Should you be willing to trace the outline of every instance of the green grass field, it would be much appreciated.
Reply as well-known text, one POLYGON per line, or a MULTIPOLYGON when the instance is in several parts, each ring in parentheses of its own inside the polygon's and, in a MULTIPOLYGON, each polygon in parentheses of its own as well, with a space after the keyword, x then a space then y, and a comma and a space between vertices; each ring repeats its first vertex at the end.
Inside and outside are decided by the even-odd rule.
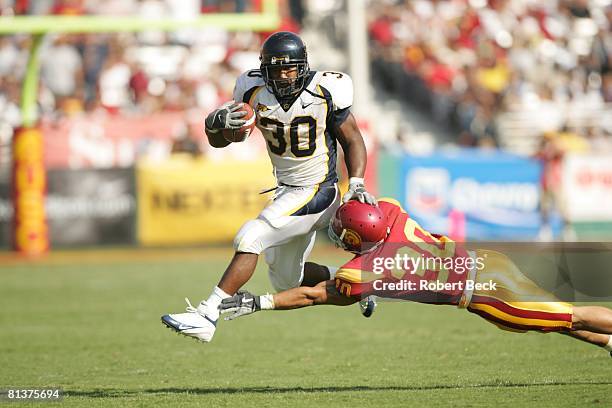
MULTIPOLYGON (((174 334, 159 323, 160 314, 183 311, 185 295, 195 303, 211 291, 231 254, 227 249, 193 251, 99 251, 54 255, 46 260, 27 263, 0 256, 0 387, 61 387, 66 391, 61 406, 178 406, 296 406, 428 406, 539 406, 612 406, 612 361, 603 350, 556 334, 510 334, 500 330, 469 313, 449 307, 383 302, 371 320, 362 318, 356 305, 344 308, 323 307, 287 312, 266 312, 220 324, 213 343, 203 344, 174 334)), ((265 269, 261 265, 248 288, 259 293, 270 289, 265 269)), ((312 259, 335 264, 341 261, 330 249, 316 252, 312 259)), ((20 407, 39 404, 18 403, 20 407)))

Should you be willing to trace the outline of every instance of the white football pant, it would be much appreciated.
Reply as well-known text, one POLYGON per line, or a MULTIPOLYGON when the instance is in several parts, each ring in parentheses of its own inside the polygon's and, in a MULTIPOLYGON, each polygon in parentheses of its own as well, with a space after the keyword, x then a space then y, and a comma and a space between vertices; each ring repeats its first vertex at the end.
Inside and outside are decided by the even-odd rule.
POLYGON ((266 262, 269 266, 269 276, 272 284, 277 291, 281 291, 300 286, 303 279, 304 265, 314 245, 317 230, 327 228, 333 215, 340 204, 340 198, 336 184, 325 186, 299 187, 279 186, 271 202, 266 206, 256 219, 248 221, 241 227, 234 240, 234 249, 238 252, 242 252, 260 254, 264 252, 266 262))

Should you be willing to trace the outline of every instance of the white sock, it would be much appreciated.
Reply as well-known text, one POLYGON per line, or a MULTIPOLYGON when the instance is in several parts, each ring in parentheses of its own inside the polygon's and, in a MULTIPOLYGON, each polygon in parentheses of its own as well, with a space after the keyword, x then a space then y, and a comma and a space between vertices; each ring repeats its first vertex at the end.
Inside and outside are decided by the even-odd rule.
POLYGON ((218 307, 223 299, 231 297, 225 292, 217 286, 215 286, 211 294, 207 300, 207 310, 206 315, 213 320, 217 320, 219 317, 219 312, 218 307))
POLYGON ((604 349, 608 351, 612 352, 612 335, 609 336, 609 340, 607 344, 607 345, 604 346, 604 349))

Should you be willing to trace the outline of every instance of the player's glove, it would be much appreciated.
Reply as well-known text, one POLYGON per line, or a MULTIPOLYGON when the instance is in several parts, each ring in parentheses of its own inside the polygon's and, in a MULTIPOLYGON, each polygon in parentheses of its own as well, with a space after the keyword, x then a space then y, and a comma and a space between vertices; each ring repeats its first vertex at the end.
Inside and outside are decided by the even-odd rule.
POLYGON ((254 313, 261 310, 261 297, 253 294, 247 291, 239 291, 233 296, 222 300, 221 304, 219 306, 219 310, 221 314, 227 314, 224 320, 232 320, 238 317, 254 313))
POLYGON ((376 198, 365 189, 364 180, 363 178, 351 177, 349 181, 349 188, 342 198, 342 202, 345 203, 351 200, 355 200, 372 205, 378 205, 376 198))
POLYGON ((205 121, 206 130, 210 133, 215 133, 223 129, 240 129, 246 122, 246 120, 242 119, 247 113, 239 108, 243 107, 243 103, 238 103, 231 101, 222 105, 220 108, 208 115, 205 121))

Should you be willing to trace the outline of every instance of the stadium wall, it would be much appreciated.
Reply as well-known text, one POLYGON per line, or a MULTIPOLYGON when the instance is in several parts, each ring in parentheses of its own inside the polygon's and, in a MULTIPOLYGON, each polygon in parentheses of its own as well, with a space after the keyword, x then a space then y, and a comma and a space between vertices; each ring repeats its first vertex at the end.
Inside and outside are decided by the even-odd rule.
MULTIPOLYGON (((171 113, 149 118, 124 118, 111 121, 92 118, 51 126, 44 125, 48 173, 46 205, 50 240, 53 247, 111 245, 184 245, 229 242, 244 220, 255 217, 270 196, 257 193, 274 185, 264 146, 258 136, 229 149, 214 149, 195 156, 186 153, 168 154, 163 159, 149 153, 136 167, 133 160, 152 146, 165 145, 167 151, 175 139, 171 130, 184 119, 181 114, 171 113)), ((440 151, 428 156, 413 156, 386 149, 379 150, 375 144, 369 144, 368 185, 381 195, 398 198, 410 214, 429 230, 450 235, 458 239, 483 240, 537 240, 545 226, 541 211, 542 168, 537 160, 495 151, 458 150, 440 151)), ((563 167, 563 187, 558 212, 549 217, 552 239, 568 239, 563 233, 563 223, 573 231, 568 240, 607 240, 612 236, 612 214, 609 207, 596 205, 612 199, 612 165, 599 156, 569 156, 563 167)), ((11 248, 12 213, 11 187, 8 181, 0 182, 0 248, 11 248)))

